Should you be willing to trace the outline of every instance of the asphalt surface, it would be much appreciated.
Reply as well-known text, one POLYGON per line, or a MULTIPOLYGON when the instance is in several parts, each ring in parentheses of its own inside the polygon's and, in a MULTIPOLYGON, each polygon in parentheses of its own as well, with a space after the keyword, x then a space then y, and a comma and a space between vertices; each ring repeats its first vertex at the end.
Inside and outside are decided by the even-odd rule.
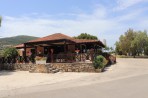
POLYGON ((130 78, 123 79, 115 81, 113 81, 102 83, 96 84, 85 86, 75 87, 62 89, 56 90, 51 90, 43 92, 34 93, 22 95, 11 97, 9 98, 148 98, 148 75, 141 75, 143 76, 138 76, 130 78))
POLYGON ((1 94, 3 94, 8 95, 0 98, 133 98, 148 98, 148 59, 117 59, 118 63, 106 69, 106 71, 102 73, 95 75, 91 77, 87 77, 80 79, 71 81, 67 81, 60 83, 49 85, 43 85, 32 87, 17 89, 10 91, 4 91, 0 93, 1 94))

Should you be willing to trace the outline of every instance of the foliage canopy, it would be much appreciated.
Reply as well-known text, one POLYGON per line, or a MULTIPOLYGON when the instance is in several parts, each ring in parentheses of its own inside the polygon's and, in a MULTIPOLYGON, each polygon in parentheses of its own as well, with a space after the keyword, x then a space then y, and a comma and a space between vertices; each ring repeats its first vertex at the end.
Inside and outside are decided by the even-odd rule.
POLYGON ((78 36, 73 38, 80 39, 86 39, 93 40, 97 40, 99 39, 95 36, 85 33, 82 33, 78 36))
POLYGON ((13 58, 18 56, 18 50, 17 52, 16 48, 11 48, 13 47, 9 48, 5 48, 3 52, 3 56, 6 58, 9 57, 13 58))
POLYGON ((93 62, 94 68, 97 69, 99 68, 100 69, 104 68, 107 63, 107 60, 105 59, 106 58, 101 55, 100 55, 96 57, 93 62))
POLYGON ((148 51, 147 53, 148 47, 148 36, 146 31, 135 31, 131 29, 128 29, 130 30, 126 30, 128 31, 124 33, 126 34, 120 36, 119 41, 117 41, 115 45, 116 45, 116 52, 121 55, 128 55, 126 54, 133 56, 143 54, 148 55, 148 51))

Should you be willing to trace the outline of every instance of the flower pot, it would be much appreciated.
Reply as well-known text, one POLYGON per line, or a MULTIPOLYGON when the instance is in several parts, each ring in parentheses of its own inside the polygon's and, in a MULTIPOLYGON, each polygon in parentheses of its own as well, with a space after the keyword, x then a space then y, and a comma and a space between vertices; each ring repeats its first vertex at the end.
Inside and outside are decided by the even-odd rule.
POLYGON ((36 64, 46 64, 46 60, 36 60, 36 64))

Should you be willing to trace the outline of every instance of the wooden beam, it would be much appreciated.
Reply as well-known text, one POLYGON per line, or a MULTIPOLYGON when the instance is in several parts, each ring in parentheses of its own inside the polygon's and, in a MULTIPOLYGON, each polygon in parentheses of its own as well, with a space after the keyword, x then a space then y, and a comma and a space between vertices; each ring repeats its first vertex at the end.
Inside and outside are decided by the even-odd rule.
POLYGON ((61 39, 57 40, 53 40, 49 41, 43 41, 33 42, 29 42, 25 43, 28 45, 33 44, 31 45, 44 44, 52 44, 60 42, 66 41, 70 43, 75 43, 75 42, 65 39, 61 39))
POLYGON ((24 44, 24 58, 25 64, 27 62, 26 53, 26 44, 24 44))
POLYGON ((66 54, 67 49, 66 48, 66 39, 64 42, 64 51, 66 54))

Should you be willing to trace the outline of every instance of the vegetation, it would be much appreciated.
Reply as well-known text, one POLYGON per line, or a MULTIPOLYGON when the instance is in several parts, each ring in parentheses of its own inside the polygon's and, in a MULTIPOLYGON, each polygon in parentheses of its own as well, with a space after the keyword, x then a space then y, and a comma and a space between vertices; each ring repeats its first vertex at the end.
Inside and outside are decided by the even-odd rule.
POLYGON ((126 32, 125 33, 125 34, 120 36, 119 41, 117 41, 115 45, 116 45, 116 53, 120 55, 127 55, 134 56, 134 58, 137 54, 138 56, 140 55, 144 55, 142 54, 147 55, 148 55, 148 36, 146 31, 135 31, 131 29, 130 29, 126 32))
POLYGON ((18 50, 17 52, 16 48, 6 48, 5 50, 4 48, 3 55, 6 59, 7 57, 14 58, 18 56, 18 50))
POLYGON ((17 36, 4 38, 0 38, 0 41, 2 45, 15 45, 27 42, 27 41, 32 40, 38 38, 38 37, 29 36, 21 35, 22 36, 17 36))
POLYGON ((101 55, 100 55, 96 57, 93 62, 94 68, 97 69, 99 68, 100 69, 104 68, 107 63, 107 60, 101 55))
POLYGON ((104 49, 105 52, 114 53, 116 52, 114 50, 113 47, 110 47, 106 46, 104 49))
POLYGON ((23 43, 28 41, 31 40, 38 38, 39 37, 26 36, 22 35, 24 36, 19 36, 4 38, 0 38, 0 56, 2 54, 2 50, 4 50, 6 48, 11 47, 15 45, 23 43))
POLYGON ((85 33, 82 33, 78 36, 73 38, 80 39, 86 39, 93 40, 97 40, 99 39, 95 36, 85 33))

